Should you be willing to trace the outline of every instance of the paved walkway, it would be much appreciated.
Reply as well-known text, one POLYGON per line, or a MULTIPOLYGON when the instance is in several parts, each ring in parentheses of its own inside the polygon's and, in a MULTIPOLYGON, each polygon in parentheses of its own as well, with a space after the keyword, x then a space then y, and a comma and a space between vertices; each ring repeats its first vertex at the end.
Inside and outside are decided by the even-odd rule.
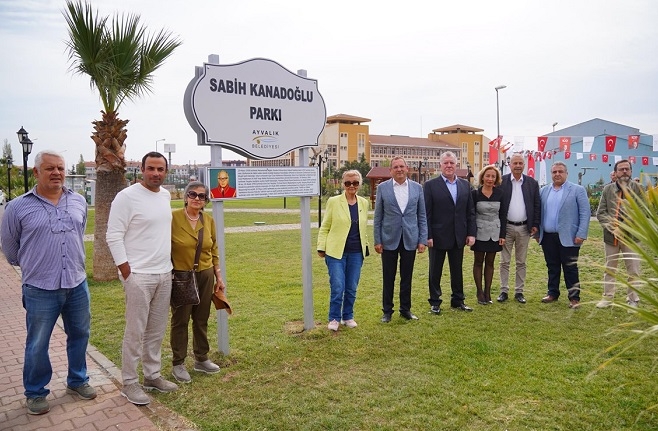
POLYGON ((60 322, 55 326, 50 345, 50 356, 53 368, 53 376, 48 388, 52 391, 47 398, 51 407, 50 413, 37 416, 27 415, 22 377, 26 334, 25 325, 25 312, 22 307, 21 278, 16 269, 10 265, 0 250, 0 290, 2 297, 0 304, 0 430, 50 430, 54 431, 85 430, 187 430, 194 429, 185 419, 168 410, 156 401, 147 406, 137 407, 120 395, 120 370, 92 346, 87 349, 87 364, 90 383, 96 388, 98 395, 95 400, 82 400, 66 393, 67 360, 66 355, 66 336, 60 322))

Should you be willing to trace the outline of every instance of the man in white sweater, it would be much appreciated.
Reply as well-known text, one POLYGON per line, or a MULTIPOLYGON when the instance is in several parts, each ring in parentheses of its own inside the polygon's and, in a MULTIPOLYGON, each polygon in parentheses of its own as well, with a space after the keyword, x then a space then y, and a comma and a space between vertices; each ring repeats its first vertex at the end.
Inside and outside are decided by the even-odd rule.
POLYGON ((179 389, 177 385, 164 379, 161 375, 161 344, 166 331, 171 291, 171 212, 169 192, 161 187, 167 173, 167 160, 161 153, 151 152, 143 156, 141 168, 143 180, 119 192, 112 203, 109 216, 106 240, 118 270, 125 291, 126 305, 125 315, 126 321, 122 349, 122 374, 123 386, 121 394, 135 405, 146 405, 151 401, 142 389, 169 392, 179 389), (139 384, 137 367, 141 358, 144 377, 143 389, 139 384))

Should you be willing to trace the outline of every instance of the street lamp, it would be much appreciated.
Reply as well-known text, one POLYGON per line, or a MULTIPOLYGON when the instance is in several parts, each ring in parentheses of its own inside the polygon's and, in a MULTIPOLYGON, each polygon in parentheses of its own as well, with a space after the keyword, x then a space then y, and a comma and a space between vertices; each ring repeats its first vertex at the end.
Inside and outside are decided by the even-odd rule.
POLYGON ((555 122, 552 124, 553 132, 555 131, 555 127, 558 123, 559 122, 555 122))
POLYGON ((421 170, 423 165, 423 161, 421 160, 418 161, 418 166, 417 171, 418 175, 417 178, 418 182, 422 184, 421 177, 421 170))
POLYGON ((28 178, 27 163, 29 154, 32 152, 33 142, 28 138, 28 133, 22 126, 17 133, 19 142, 22 145, 23 159, 24 189, 25 193, 29 192, 28 191, 28 178))
POLYGON ((466 164, 467 168, 467 179, 470 185, 472 177, 474 176, 471 170, 471 166, 469 162, 467 160, 466 164))
POLYGON ((159 139, 155 141, 155 150, 157 153, 158 149, 158 142, 164 141, 167 139, 163 138, 161 139, 159 139))
POLYGON ((505 167, 506 167, 510 166, 511 158, 508 156, 504 161, 503 159, 500 165, 498 161, 496 161, 495 165, 497 169, 500 166, 501 170, 501 174, 505 175, 505 167))
MULTIPOLYGON (((500 137, 500 131, 499 110, 499 90, 506 88, 506 85, 500 85, 496 87, 495 86, 496 96, 496 100, 497 122, 497 137, 495 138, 499 139, 500 137)), ((500 157, 500 140, 498 141, 497 150, 497 161, 500 157)))

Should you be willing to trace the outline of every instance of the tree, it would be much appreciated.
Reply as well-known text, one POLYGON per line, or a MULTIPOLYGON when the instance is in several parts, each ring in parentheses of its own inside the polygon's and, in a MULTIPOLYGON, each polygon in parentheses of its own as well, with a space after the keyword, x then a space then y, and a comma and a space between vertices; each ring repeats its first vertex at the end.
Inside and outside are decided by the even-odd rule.
POLYGON ((12 149, 7 138, 4 139, 4 140, 2 152, 2 157, 5 161, 8 158, 13 159, 12 149))
POLYGON ((341 178, 344 172, 348 170, 358 170, 361 174, 364 180, 364 183, 370 183, 366 176, 370 172, 371 168, 365 157, 366 156, 362 153, 360 157, 359 161, 355 161, 347 162, 339 170, 339 178, 341 178))
POLYGON ((81 154, 80 154, 80 158, 78 162, 75 167, 75 173, 78 175, 86 175, 85 162, 83 155, 81 154))
POLYGON ((95 158, 97 175, 95 203, 95 233, 93 266, 95 279, 103 281, 115 279, 117 274, 106 240, 107 222, 111 203, 118 192, 125 187, 125 141, 127 137, 126 124, 130 121, 118 118, 118 109, 125 100, 134 100, 152 92, 153 74, 182 42, 163 29, 151 36, 140 23, 140 16, 131 14, 116 15, 111 19, 101 16, 87 3, 68 0, 63 14, 67 22, 69 38, 66 42, 71 71, 75 74, 88 75, 91 88, 98 90, 103 106, 102 119, 93 121, 94 129, 91 137, 96 147, 95 158))

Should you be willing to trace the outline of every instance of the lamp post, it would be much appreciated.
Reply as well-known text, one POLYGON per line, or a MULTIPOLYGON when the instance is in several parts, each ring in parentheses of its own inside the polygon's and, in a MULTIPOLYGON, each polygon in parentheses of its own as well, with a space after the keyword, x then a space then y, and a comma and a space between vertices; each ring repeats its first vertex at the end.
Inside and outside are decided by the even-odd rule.
POLYGON ((417 178, 418 182, 422 184, 421 175, 421 170, 423 165, 423 161, 421 160, 418 161, 418 166, 417 170, 418 176, 417 178))
MULTIPOLYGON (((495 86, 496 96, 496 102, 497 124, 497 140, 500 136, 500 131, 499 110, 499 90, 506 88, 506 85, 500 85, 496 87, 495 86)), ((498 141, 497 150, 497 160, 500 159, 500 141, 498 141)))
POLYGON ((428 162, 428 158, 426 157, 423 158, 425 169, 425 171, 423 177, 423 181, 424 183, 427 179, 428 162))
POLYGON ((319 179, 320 193, 318 205, 318 229, 321 225, 321 211, 323 191, 322 180, 321 182, 323 172, 322 169, 323 162, 326 163, 328 155, 328 150, 324 150, 326 151, 319 153, 316 157, 316 155, 311 156, 311 166, 315 166, 316 162, 319 169, 319 179))
POLYGON ((467 168, 467 179, 470 185, 473 175, 471 170, 471 166, 469 162, 467 160, 466 164, 467 168))
POLYGON ((24 192, 27 193, 28 191, 28 178, 27 163, 29 154, 32 152, 33 142, 28 138, 28 133, 22 126, 17 133, 19 142, 22 146, 23 158, 23 164, 24 186, 24 192))
POLYGON ((555 127, 558 123, 559 122, 555 122, 552 124, 553 132, 555 131, 555 127))
POLYGON ((13 162, 13 161, 10 155, 7 155, 6 159, 5 159, 7 170, 7 196, 6 198, 7 202, 10 201, 11 197, 11 169, 13 162))
POLYGON ((167 139, 163 138, 161 139, 159 139, 155 141, 155 150, 157 153, 158 149, 158 142, 164 141, 167 139))

